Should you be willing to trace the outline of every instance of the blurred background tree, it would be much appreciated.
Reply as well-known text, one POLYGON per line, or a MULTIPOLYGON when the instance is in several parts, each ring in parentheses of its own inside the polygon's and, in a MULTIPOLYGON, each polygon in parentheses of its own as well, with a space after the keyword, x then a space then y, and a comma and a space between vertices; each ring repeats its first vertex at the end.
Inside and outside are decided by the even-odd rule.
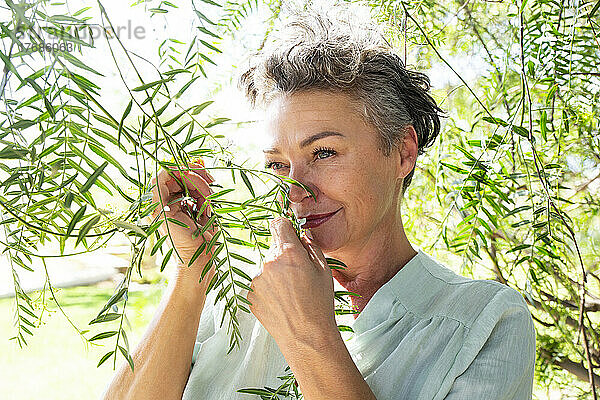
MULTIPOLYGON (((19 286, 19 272, 30 269, 44 270, 48 257, 93 251, 106 245, 117 234, 127 237, 132 249, 131 265, 112 295, 86 328, 75 327, 87 343, 113 339, 112 348, 99 361, 130 357, 124 321, 131 277, 144 274, 140 265, 145 246, 158 256, 161 269, 175 256, 167 238, 156 234, 162 219, 150 220, 149 180, 161 167, 185 167, 191 157, 202 156, 211 172, 220 173, 218 195, 211 201, 223 234, 216 239, 223 251, 213 261, 220 271, 213 285, 224 303, 233 348, 237 342, 235 313, 246 308, 239 293, 250 282, 245 272, 268 245, 267 220, 278 211, 273 200, 282 182, 258 168, 257 148, 243 138, 259 135, 239 97, 232 101, 236 66, 250 53, 262 47, 277 20, 285 19, 290 9, 307 6, 306 2, 244 1, 138 2, 132 5, 159 24, 159 40, 148 54, 131 50, 124 31, 110 22, 116 10, 90 1, 73 4, 32 1, 16 3, 8 0, 1 14, 3 72, 0 93, 4 108, 0 111, 0 206, 2 210, 2 245, 14 282, 15 342, 22 346, 42 320, 43 302, 55 297, 46 271, 49 297, 34 298, 19 286), (205 116, 225 93, 225 106, 210 118, 205 116), (102 89, 118 84, 118 97, 102 89), (37 251, 52 243, 53 252, 37 251), (168 30, 175 25, 186 27, 174 33, 168 30)), ((557 388, 562 398, 596 398, 594 387, 599 387, 600 340, 598 336, 600 209, 600 137, 598 129, 600 82, 600 2, 580 0, 338 2, 371 13, 407 64, 431 75, 434 96, 447 113, 439 140, 418 162, 418 170, 405 198, 404 219, 411 241, 467 277, 496 280, 523 293, 536 323, 538 350, 536 377, 537 388, 557 388)))

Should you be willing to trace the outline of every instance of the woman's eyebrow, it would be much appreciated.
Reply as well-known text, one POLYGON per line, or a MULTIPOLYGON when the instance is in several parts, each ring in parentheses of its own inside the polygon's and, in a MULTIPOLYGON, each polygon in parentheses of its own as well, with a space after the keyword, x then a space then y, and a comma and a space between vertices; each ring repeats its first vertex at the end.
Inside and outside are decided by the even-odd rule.
MULTIPOLYGON (((312 135, 305 139, 300 143, 300 147, 303 148, 308 146, 318 140, 322 139, 326 137, 334 136, 338 136, 345 137, 344 135, 338 132, 332 131, 324 131, 312 135)), ((281 152, 275 148, 270 148, 272 149, 267 149, 263 150, 263 153, 268 154, 277 154, 281 152)))

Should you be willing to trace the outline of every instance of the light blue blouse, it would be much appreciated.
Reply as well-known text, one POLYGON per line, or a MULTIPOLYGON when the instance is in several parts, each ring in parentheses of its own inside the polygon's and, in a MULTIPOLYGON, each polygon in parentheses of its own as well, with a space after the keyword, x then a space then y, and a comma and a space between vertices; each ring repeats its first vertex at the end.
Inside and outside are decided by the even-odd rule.
MULTIPOLYGON (((396 275, 376 292, 357 319, 351 322, 354 332, 345 342, 361 374, 379 400, 481 400, 531 400, 536 349, 534 325, 526 303, 518 292, 495 281, 469 279, 456 274, 420 250, 396 275)), ((238 389, 250 387, 278 387, 287 364, 272 337, 251 314, 239 313, 243 342, 241 348, 227 355, 229 336, 226 323, 220 328, 222 306, 213 307, 209 298, 202 315, 192 361, 193 366, 182 400, 203 400, 258 399, 258 396, 236 393, 238 389)))

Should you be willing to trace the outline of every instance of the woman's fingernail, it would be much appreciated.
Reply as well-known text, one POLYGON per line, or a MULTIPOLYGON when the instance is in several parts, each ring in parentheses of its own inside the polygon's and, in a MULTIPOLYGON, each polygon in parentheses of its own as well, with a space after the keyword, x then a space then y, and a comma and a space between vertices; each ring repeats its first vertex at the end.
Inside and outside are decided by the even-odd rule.
POLYGON ((305 232, 306 236, 310 239, 312 240, 314 239, 312 234, 310 230, 311 229, 306 229, 305 232))

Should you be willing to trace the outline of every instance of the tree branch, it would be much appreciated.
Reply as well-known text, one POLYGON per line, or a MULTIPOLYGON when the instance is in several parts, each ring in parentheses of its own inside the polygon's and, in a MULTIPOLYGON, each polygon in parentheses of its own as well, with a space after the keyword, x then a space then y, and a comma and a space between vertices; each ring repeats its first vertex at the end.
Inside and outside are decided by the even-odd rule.
MULTIPOLYGON (((589 377, 588 374, 588 370, 582 363, 578 363, 571 360, 567 358, 559 359, 553 356, 551 352, 543 348, 539 348, 538 351, 540 356, 552 364, 557 366, 567 371, 575 376, 582 381, 587 382, 589 377)), ((600 388, 600 376, 593 374, 594 380, 594 385, 600 388)))

